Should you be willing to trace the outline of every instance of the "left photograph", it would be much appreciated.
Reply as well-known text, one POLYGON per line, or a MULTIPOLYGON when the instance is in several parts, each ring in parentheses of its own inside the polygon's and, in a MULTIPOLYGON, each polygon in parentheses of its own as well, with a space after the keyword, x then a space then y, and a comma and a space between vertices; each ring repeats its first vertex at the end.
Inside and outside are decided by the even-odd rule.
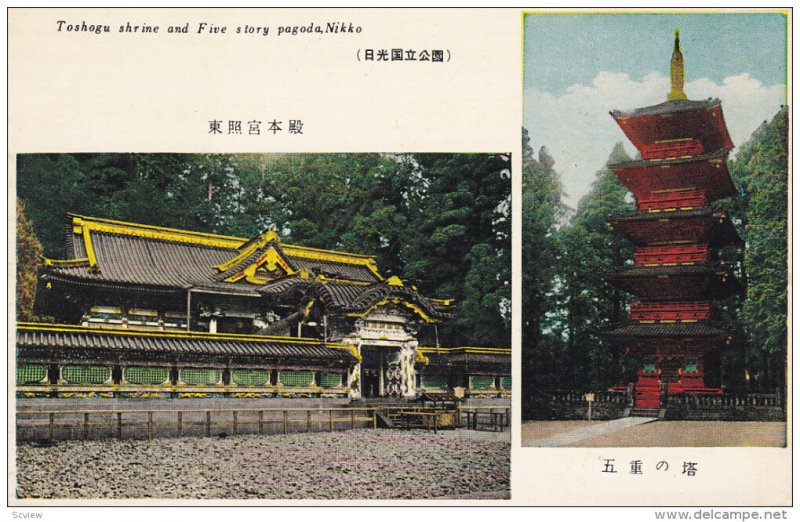
POLYGON ((17 268, 16 382, 9 390, 16 403, 16 497, 20 500, 61 499, 509 499, 511 384, 511 153, 197 154, 17 154, 17 268))

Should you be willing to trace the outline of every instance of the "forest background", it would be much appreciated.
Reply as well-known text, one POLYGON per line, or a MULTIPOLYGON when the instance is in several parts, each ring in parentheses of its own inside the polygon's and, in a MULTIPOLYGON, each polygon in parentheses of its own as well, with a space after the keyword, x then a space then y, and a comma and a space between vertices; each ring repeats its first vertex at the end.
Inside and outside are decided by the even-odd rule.
POLYGON ((510 346, 511 308, 511 157, 507 154, 30 154, 17 156, 18 233, 17 238, 18 320, 36 320, 33 309, 37 270, 42 264, 41 257, 62 258, 68 213, 250 238, 270 227, 287 243, 377 256, 378 267, 385 276, 394 275, 417 286, 423 295, 456 300, 457 318, 437 330, 440 343, 451 346, 510 346))

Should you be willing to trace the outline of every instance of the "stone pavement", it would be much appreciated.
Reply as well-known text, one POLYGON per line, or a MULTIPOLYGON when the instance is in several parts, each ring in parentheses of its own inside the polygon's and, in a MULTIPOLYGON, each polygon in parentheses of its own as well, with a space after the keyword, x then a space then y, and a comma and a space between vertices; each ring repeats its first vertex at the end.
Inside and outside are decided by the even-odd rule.
POLYGON ((535 441, 531 446, 538 447, 561 447, 572 446, 583 440, 592 438, 616 432, 635 426, 657 421, 657 418, 643 417, 623 417, 623 418, 579 428, 565 433, 558 434, 535 441))

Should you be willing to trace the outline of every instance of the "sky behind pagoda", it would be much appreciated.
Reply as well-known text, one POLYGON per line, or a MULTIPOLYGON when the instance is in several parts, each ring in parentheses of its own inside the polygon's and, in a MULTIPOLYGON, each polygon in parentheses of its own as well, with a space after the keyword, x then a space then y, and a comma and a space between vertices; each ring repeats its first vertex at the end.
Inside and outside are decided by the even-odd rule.
POLYGON ((735 145, 741 145, 763 121, 772 118, 786 101, 786 21, 782 14, 669 14, 528 14, 525 19, 524 90, 524 123, 535 151, 544 145, 553 158, 565 188, 565 203, 574 208, 589 189, 597 171, 603 167, 615 143, 621 140, 631 156, 636 152, 608 113, 614 109, 630 109, 664 102, 669 88, 669 68, 675 27, 680 28, 686 80, 685 91, 690 99, 720 98, 728 128, 735 145))

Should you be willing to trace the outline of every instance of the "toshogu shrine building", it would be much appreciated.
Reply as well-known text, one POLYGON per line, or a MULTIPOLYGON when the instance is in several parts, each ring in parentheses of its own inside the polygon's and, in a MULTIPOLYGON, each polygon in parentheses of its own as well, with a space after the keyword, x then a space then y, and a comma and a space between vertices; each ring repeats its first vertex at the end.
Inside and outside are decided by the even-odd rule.
POLYGON ((718 261, 718 250, 727 246, 741 246, 742 242, 729 216, 713 203, 737 194, 727 167, 728 152, 733 148, 724 120, 720 100, 689 101, 683 91, 683 59, 680 48, 679 34, 676 29, 671 66, 671 88, 666 102, 628 112, 612 110, 611 115, 641 155, 641 159, 614 164, 608 166, 635 197, 636 210, 609 216, 609 225, 633 243, 633 264, 607 274, 608 283, 636 297, 630 304, 630 321, 605 330, 601 336, 634 358, 637 364, 637 377, 634 390, 634 413, 651 414, 661 406, 662 394, 722 394, 720 371, 721 351, 733 341, 733 335, 714 321, 714 302, 743 292, 731 266, 718 261))
POLYGON ((65 260, 46 260, 38 281, 36 313, 55 318, 55 323, 17 323, 17 392, 20 397, 376 397, 415 398, 420 392, 463 392, 466 397, 509 397, 511 392, 510 348, 420 347, 417 335, 421 328, 444 323, 454 317, 454 302, 425 297, 413 286, 395 276, 385 278, 378 270, 375 257, 285 244, 273 230, 248 239, 74 215, 68 217, 65 260))

